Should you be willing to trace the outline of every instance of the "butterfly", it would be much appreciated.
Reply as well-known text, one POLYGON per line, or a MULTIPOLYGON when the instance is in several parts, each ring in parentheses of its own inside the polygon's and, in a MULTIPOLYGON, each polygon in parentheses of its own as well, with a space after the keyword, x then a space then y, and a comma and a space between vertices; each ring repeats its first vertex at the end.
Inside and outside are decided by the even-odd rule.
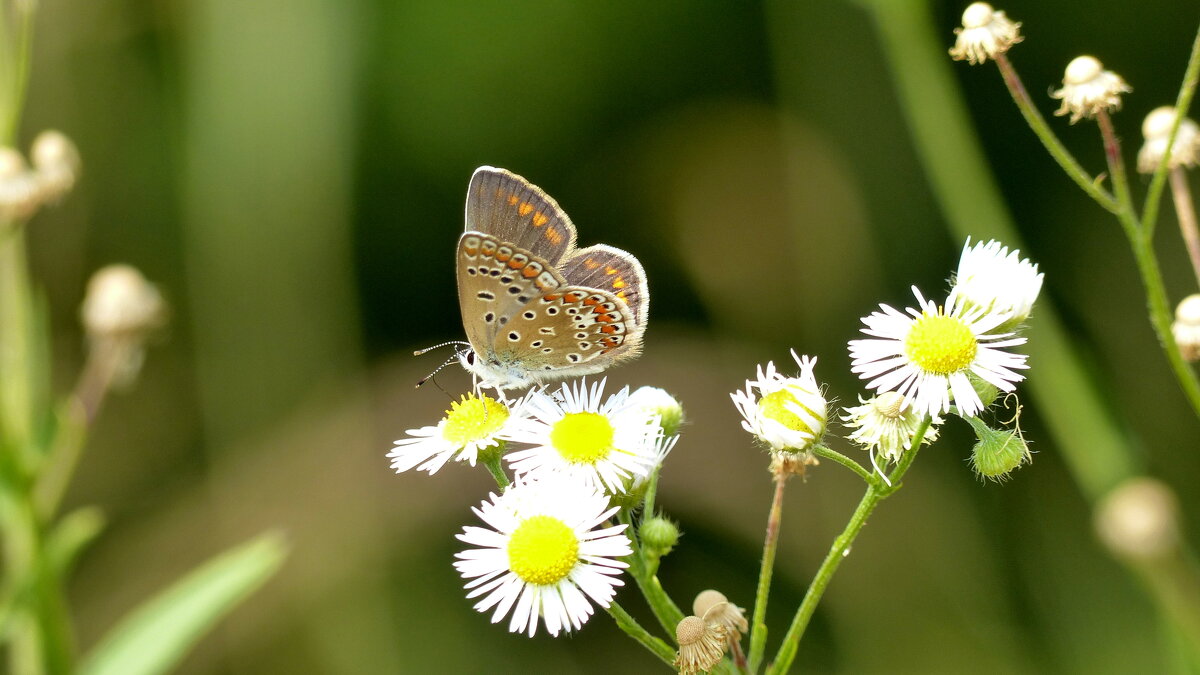
POLYGON ((499 389, 519 389, 560 379, 597 373, 639 354, 648 316, 649 294, 644 270, 636 258, 623 250, 601 244, 578 249, 575 226, 553 198, 520 176, 503 169, 483 165, 473 173, 466 200, 465 229, 458 242, 456 260, 459 303, 469 348, 458 353, 459 362, 478 379, 478 386, 499 389))

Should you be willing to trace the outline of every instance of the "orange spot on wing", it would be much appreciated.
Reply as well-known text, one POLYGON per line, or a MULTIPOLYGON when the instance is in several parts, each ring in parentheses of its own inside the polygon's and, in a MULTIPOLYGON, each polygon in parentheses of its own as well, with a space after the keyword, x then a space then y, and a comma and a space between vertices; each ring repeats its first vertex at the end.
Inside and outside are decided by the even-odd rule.
POLYGON ((578 302, 583 297, 581 293, 573 292, 568 292, 563 297, 564 302, 572 304, 578 302))
POLYGON ((561 296, 558 294, 548 294, 544 296, 546 300, 551 301, 558 300, 561 296))
POLYGON ((560 244, 563 240, 563 234, 557 229, 552 226, 545 231, 545 237, 556 245, 560 244))
POLYGON ((617 328, 613 325, 606 325, 602 327, 601 326, 600 331, 604 333, 609 334, 616 332, 617 328))
POLYGON ((532 220, 532 224, 536 227, 540 227, 544 225, 549 221, 548 217, 544 215, 539 211, 535 213, 532 220))
MULTIPOLYGON (((597 305, 600 301, 593 297, 587 297, 583 302, 584 305, 589 306, 597 305)), ((597 307, 595 311, 597 310, 604 311, 597 307)))
MULTIPOLYGON (((513 206, 517 205, 519 198, 515 195, 509 195, 507 198, 508 203, 513 206)), ((500 194, 499 190, 497 194, 500 194)))
POLYGON ((527 202, 522 202, 518 207, 518 211, 519 215, 524 216, 529 214, 533 210, 533 206, 527 202))
POLYGON ((500 262, 504 262, 508 261, 511 257, 511 253, 507 253, 499 251, 497 251, 495 257, 496 260, 500 262))
POLYGON ((532 278, 537 276, 541 273, 536 267, 532 266, 526 266, 522 273, 523 277, 528 278, 532 278))
POLYGON ((615 274, 619 271, 617 269, 611 266, 606 266, 605 271, 606 275, 610 275, 610 276, 615 274))
POLYGON ((625 291, 621 291, 616 294, 616 297, 622 300, 626 300, 626 295, 625 291))
POLYGON ((618 289, 624 288, 626 285, 622 277, 618 277, 612 282, 612 287, 618 289))
POLYGON ((514 258, 508 262, 508 266, 512 269, 519 269, 526 264, 514 258))
POLYGON ((595 261, 595 260, 591 258, 587 258, 584 262, 585 267, 589 269, 595 269, 601 265, 595 261))

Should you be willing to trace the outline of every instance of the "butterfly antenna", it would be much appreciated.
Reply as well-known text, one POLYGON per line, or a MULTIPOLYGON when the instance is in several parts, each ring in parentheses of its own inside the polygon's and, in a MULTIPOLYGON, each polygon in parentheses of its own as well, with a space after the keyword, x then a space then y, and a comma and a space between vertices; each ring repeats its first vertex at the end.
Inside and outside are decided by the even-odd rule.
POLYGON ((423 378, 416 383, 416 388, 418 388, 435 376, 439 372, 447 366, 458 360, 458 353, 454 355, 423 378))
POLYGON ((469 343, 464 341, 450 341, 414 351, 414 356, 420 356, 433 350, 452 345, 464 345, 469 346, 469 343))

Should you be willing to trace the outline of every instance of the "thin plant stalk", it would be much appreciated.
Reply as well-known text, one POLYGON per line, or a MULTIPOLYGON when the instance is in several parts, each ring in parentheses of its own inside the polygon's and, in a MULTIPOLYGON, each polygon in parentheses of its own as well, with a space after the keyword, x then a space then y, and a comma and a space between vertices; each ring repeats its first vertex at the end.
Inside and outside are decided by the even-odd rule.
POLYGON ((1192 195, 1185 170, 1180 165, 1170 169, 1169 176, 1173 199, 1181 233, 1198 285, 1200 285, 1200 228, 1198 228, 1192 195))
POLYGON ((618 515, 619 521, 627 525, 627 530, 634 553, 628 558, 630 566, 629 571, 661 626, 667 633, 673 635, 676 627, 683 620, 684 615, 672 598, 668 595, 655 574, 650 571, 639 540, 633 528, 632 515, 628 509, 622 509, 618 515))
POLYGON ((1033 102, 1021 79, 1004 53, 999 53, 993 58, 1009 91, 1021 114, 1052 157, 1068 175, 1074 181, 1095 201, 1110 212, 1117 213, 1119 207, 1114 197, 1101 187, 1098 181, 1087 172, 1064 146, 1049 126, 1044 117, 1033 102))
POLYGON ((777 552, 782 516, 782 507, 786 483, 788 478, 786 473, 779 471, 774 476, 775 489, 768 517, 763 551, 751 626, 749 660, 749 667, 752 672, 757 672, 765 649, 767 633, 765 622, 766 611, 775 557, 777 552))
POLYGON ((924 436, 932 419, 927 415, 915 432, 911 447, 903 453, 897 465, 888 477, 888 483, 881 481, 871 482, 843 531, 835 540, 813 579, 790 625, 776 658, 767 668, 768 675, 776 675, 788 672, 795 658, 800 641, 829 583, 871 514, 882 500, 894 493, 901 485, 901 480, 915 459, 924 436))
POLYGON ((614 600, 606 609, 620 629, 668 665, 673 665, 675 652, 666 642, 650 634, 614 600))

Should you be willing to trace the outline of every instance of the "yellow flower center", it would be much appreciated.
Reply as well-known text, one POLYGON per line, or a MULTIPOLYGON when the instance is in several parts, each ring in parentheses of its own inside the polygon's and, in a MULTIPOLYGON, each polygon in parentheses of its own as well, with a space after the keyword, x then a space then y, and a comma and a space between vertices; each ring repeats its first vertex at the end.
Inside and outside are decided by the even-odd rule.
POLYGON ((971 329, 958 318, 941 314, 925 314, 914 322, 904 342, 905 352, 912 362, 924 371, 944 375, 954 373, 968 368, 975 358, 978 350, 978 343, 971 329))
POLYGON ((812 410, 804 406, 791 391, 784 389, 763 396, 758 403, 759 412, 765 417, 781 424, 791 430, 816 435, 803 418, 790 409, 794 406, 798 406, 811 415, 817 416, 812 410))
POLYGON ((479 398, 472 396, 463 396, 462 400, 452 402, 450 410, 446 411, 442 433, 444 439, 456 445, 463 446, 470 442, 483 440, 495 433, 502 427, 509 417, 509 410, 497 401, 486 396, 479 398))
POLYGON ((593 464, 605 458, 613 448, 614 430, 608 419, 603 415, 592 412, 568 413, 554 425, 550 433, 551 443, 564 459, 570 462, 580 464, 593 464))
POLYGON ((518 526, 510 537, 507 548, 510 570, 524 582, 540 585, 551 585, 566 577, 579 561, 579 542, 574 532, 560 520, 547 515, 538 515, 527 519, 518 526))

